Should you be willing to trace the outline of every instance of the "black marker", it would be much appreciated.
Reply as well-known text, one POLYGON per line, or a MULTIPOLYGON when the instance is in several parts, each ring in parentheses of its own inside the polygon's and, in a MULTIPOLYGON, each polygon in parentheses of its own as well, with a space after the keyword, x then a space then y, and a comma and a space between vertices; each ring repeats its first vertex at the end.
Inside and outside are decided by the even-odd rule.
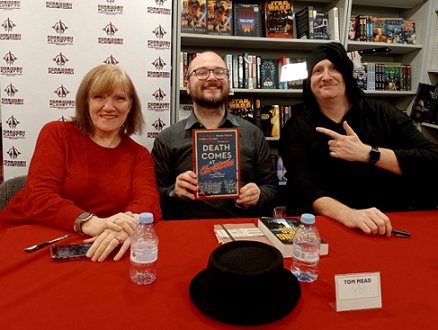
POLYGON ((32 252, 36 251, 46 246, 54 243, 67 238, 71 236, 69 235, 68 234, 61 237, 56 238, 51 240, 34 245, 26 248, 24 250, 29 253, 32 252))
POLYGON ((404 231, 395 229, 393 229, 392 232, 393 235, 401 237, 407 238, 411 236, 411 233, 409 232, 404 231))

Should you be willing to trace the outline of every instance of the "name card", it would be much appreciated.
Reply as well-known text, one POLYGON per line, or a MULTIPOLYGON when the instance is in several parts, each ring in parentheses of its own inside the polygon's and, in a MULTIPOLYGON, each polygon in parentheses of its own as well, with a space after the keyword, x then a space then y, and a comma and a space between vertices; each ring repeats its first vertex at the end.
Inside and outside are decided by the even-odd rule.
POLYGON ((377 273, 363 273, 353 274, 335 275, 336 299, 336 311, 343 311, 377 308, 382 308, 380 273, 376 272, 377 273))

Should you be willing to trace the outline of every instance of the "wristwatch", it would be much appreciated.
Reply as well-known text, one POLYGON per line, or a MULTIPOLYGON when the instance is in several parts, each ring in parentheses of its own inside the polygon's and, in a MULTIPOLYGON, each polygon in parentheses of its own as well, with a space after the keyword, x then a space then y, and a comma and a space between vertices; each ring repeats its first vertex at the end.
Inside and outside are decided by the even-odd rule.
POLYGON ((369 162, 371 165, 375 165, 376 162, 379 161, 380 157, 380 152, 377 146, 372 146, 369 154, 369 162))
POLYGON ((82 228, 84 224, 90 220, 94 215, 93 213, 85 212, 81 214, 75 219, 74 229, 75 231, 76 232, 80 234, 83 234, 82 228))

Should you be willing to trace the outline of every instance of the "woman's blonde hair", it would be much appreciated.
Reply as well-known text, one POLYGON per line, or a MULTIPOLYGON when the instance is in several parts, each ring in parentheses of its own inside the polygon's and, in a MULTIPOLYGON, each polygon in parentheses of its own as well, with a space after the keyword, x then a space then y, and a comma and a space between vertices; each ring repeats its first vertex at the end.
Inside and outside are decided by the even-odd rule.
POLYGON ((144 122, 141 110, 141 104, 134 85, 128 74, 115 64, 103 64, 95 67, 88 72, 84 77, 77 91, 76 98, 76 112, 73 121, 80 130, 85 134, 92 135, 95 129, 89 114, 89 100, 95 95, 111 94, 117 89, 122 90, 131 101, 131 107, 126 120, 121 129, 120 134, 131 135, 135 133, 141 133, 144 122))

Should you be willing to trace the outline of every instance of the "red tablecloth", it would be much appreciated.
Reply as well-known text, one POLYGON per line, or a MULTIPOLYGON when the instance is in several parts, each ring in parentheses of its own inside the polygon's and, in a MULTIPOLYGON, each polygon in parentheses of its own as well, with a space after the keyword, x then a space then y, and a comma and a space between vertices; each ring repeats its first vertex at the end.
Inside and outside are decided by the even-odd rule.
MULTIPOLYGON (((251 219, 228 219, 220 220, 162 221, 156 226, 160 241, 157 282, 148 286, 138 286, 130 282, 128 274, 129 258, 126 254, 121 262, 106 261, 98 264, 87 260, 63 262, 54 262, 50 260, 48 247, 28 255, 22 250, 26 247, 64 234, 61 230, 36 226, 21 226, 0 231, 0 329, 227 329, 236 329, 240 327, 220 323, 205 316, 191 303, 188 292, 189 283, 196 274, 206 267, 209 254, 218 244, 213 234, 213 224, 246 221, 251 219)), ((346 228, 325 217, 317 217, 317 224, 323 238, 329 242, 329 255, 320 259, 320 276, 316 282, 302 284, 302 297, 295 309, 283 319, 267 325, 250 327, 264 329, 431 329, 438 325, 438 250, 437 246, 438 226, 438 211, 390 214, 394 227, 412 232, 412 238, 366 236, 360 232, 346 228), (334 274, 380 272, 383 308, 379 309, 339 312, 334 309, 335 295, 334 274)), ((80 242, 82 237, 74 236, 62 242, 80 242)), ((285 266, 290 268, 290 259, 285 259, 285 266)))

